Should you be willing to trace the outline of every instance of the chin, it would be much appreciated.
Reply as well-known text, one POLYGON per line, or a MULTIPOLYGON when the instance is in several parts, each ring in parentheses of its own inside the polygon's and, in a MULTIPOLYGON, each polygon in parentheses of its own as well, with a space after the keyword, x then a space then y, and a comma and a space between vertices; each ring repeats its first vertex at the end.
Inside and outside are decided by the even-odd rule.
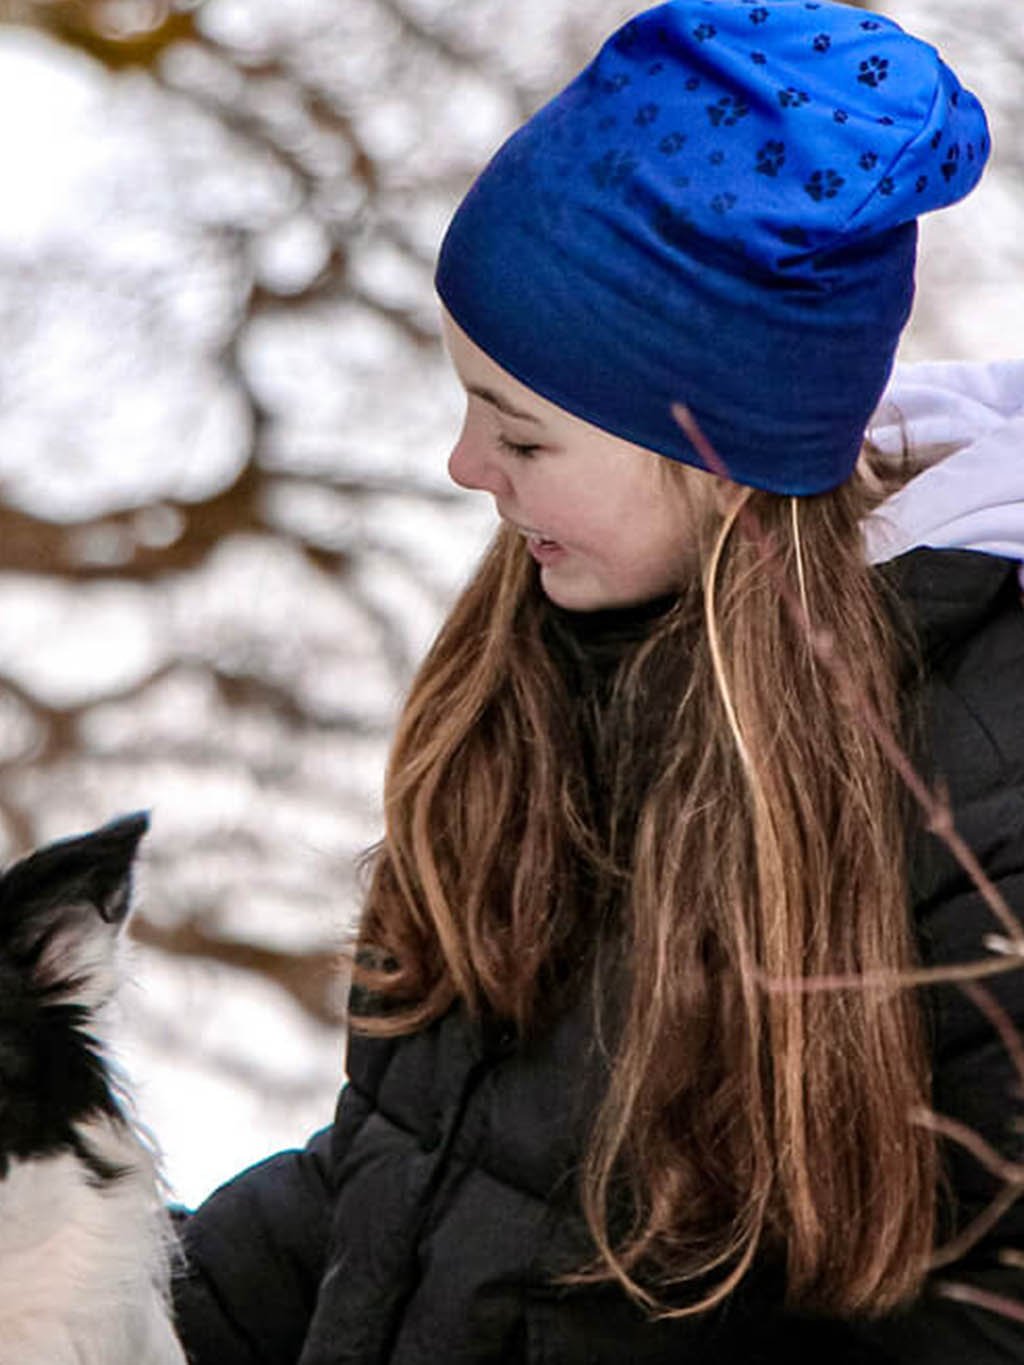
POLYGON ((581 576, 574 581, 566 575, 560 575, 556 568, 541 568, 540 583, 545 596, 555 605, 567 610, 590 612, 640 605, 677 589, 676 585, 646 589, 641 586, 612 588, 594 579, 581 576))
POLYGON ((617 605, 612 595, 593 584, 559 581, 557 573, 542 570, 540 577, 541 587, 546 597, 557 606, 567 610, 584 611, 597 611, 609 606, 617 605))

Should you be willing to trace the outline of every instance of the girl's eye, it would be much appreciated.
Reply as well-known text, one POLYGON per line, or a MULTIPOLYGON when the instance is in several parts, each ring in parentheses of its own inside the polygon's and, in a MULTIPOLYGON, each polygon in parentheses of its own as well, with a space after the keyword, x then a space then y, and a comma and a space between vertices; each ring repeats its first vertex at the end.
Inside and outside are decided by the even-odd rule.
POLYGON ((536 444, 522 444, 513 442, 500 433, 497 437, 497 443, 502 449, 519 458, 531 458, 541 447, 536 444))

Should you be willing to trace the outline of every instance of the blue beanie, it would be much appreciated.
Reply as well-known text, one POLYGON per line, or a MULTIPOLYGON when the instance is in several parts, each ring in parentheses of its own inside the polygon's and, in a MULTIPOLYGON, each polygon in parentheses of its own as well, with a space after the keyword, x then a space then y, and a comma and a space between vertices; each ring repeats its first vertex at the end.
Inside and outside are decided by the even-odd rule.
POLYGON ((735 481, 779 493, 813 495, 848 479, 888 376, 913 297, 918 214, 957 202, 978 183, 991 146, 984 111, 932 48, 889 20, 843 4, 800 0, 671 0, 634 18, 610 38, 593 61, 501 147, 460 205, 442 244, 436 279, 438 295, 460 328, 504 370, 566 410, 622 438, 691 465, 703 463, 670 414, 673 403, 686 403, 735 481))

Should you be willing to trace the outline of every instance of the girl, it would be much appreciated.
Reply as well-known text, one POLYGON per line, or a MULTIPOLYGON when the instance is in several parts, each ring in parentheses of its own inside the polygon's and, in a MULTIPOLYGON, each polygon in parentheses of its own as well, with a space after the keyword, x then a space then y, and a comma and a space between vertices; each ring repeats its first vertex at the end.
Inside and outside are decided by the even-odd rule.
POLYGON ((977 182, 990 147, 983 111, 931 48, 862 9, 800 0, 672 0, 625 25, 574 82, 500 149, 457 211, 436 274, 447 344, 469 406, 449 467, 456 482, 491 495, 503 526, 420 669, 399 725, 386 785, 387 833, 373 855, 351 1011, 349 1075, 332 1129, 226 1186, 184 1224, 188 1271, 178 1286, 179 1330, 196 1365, 368 1365, 775 1361, 809 1349, 843 1362, 1002 1365, 1024 1358, 1024 1277, 1002 1253, 1024 1242, 1011 1022, 1024 1023, 1024 977, 984 945, 996 929, 1020 955, 1013 909, 1024 907, 1024 627, 1019 592, 1024 485, 1009 396, 1022 370, 919 369, 894 386, 865 443, 911 303, 917 215, 960 198, 977 182), (884 738, 898 732, 950 799, 960 831, 1008 902, 1003 924, 906 796, 884 738), (892 975, 969 959, 998 965, 985 987, 896 988, 892 975), (966 409, 982 437, 966 444, 954 421, 966 409))

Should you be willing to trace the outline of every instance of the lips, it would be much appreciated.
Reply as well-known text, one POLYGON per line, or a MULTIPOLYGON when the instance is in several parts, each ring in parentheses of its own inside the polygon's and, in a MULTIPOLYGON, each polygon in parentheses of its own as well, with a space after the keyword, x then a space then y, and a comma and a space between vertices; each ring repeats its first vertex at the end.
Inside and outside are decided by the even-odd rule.
POLYGON ((534 530, 520 526, 512 521, 508 523, 523 536, 531 547, 544 548, 563 548, 559 542, 549 538, 534 530))
POLYGON ((549 566, 560 562, 569 552, 558 542, 541 537, 535 534, 526 534, 527 548, 532 557, 543 566, 549 566))

